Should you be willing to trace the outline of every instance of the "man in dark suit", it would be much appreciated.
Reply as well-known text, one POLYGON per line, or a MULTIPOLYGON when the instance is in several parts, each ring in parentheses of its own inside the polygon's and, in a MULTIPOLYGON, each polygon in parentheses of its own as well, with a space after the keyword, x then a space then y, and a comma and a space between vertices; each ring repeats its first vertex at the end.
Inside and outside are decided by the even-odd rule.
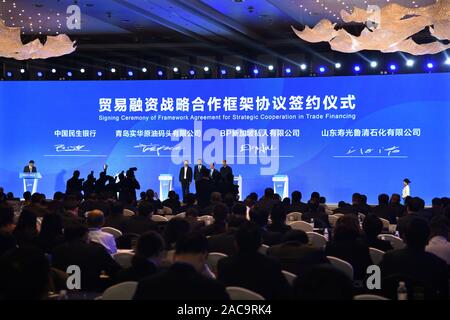
POLYGON ((245 288, 253 291, 261 295, 268 300, 279 299, 286 299, 290 297, 291 290, 287 281, 282 272, 280 264, 276 261, 258 252, 262 243, 261 232, 258 226, 253 223, 246 223, 240 227, 236 234, 236 241, 239 252, 235 255, 221 259, 218 263, 218 279, 227 286, 236 286, 245 288))
POLYGON ((260 229, 263 244, 270 246, 275 245, 281 243, 282 235, 280 232, 273 232, 268 230, 268 225, 269 213, 266 209, 262 207, 256 206, 251 209, 249 213, 251 221, 258 225, 260 229))
POLYGON ((207 170, 203 170, 201 174, 202 174, 202 178, 201 179, 197 181, 196 186, 197 190, 196 199, 197 197, 198 206, 203 209, 203 208, 207 207, 210 203, 210 199, 211 195, 214 190, 214 187, 212 183, 209 178, 209 175, 207 170))
POLYGON ((397 230, 399 234, 402 239, 405 239, 405 235, 406 229, 411 220, 418 217, 419 218, 426 220, 420 214, 421 209, 422 211, 422 201, 419 197, 414 197, 409 200, 407 206, 407 214, 397 220, 397 230))
POLYGON ((201 159, 199 159, 197 160, 197 164, 194 168, 194 179, 196 190, 197 194, 198 192, 198 188, 197 190, 198 184, 198 182, 202 179, 203 175, 203 172, 207 170, 203 163, 201 159))
POLYGON ((406 212, 406 208, 401 203, 401 198, 400 194, 395 193, 391 195, 389 206, 394 213, 397 218, 403 217, 406 212))
POLYGON ((429 229, 427 222, 421 218, 413 217, 406 227, 404 237, 405 235, 406 248, 398 250, 391 250, 384 255, 380 265, 381 271, 384 278, 396 275, 401 275, 419 282, 425 286, 425 299, 428 291, 432 297, 442 299, 448 299, 448 270, 446 262, 435 255, 425 251, 425 247, 428 243, 429 229))
POLYGON ((301 201, 302 197, 302 193, 298 191, 295 191, 291 193, 292 203, 289 208, 288 213, 294 212, 298 212, 303 213, 307 212, 309 209, 307 204, 301 201))
POLYGON ((64 230, 65 232, 66 243, 54 249, 52 257, 52 266, 62 271, 66 271, 68 266, 75 265, 80 267, 81 273, 81 290, 86 291, 93 291, 97 292, 105 289, 100 277, 103 270, 111 277, 114 277, 121 268, 107 252, 105 248, 100 244, 92 242, 88 244, 88 229, 82 225, 70 227, 64 230))
POLYGON ((227 165, 227 161, 224 159, 222 162, 222 166, 220 170, 221 178, 223 181, 227 181, 227 177, 230 175, 233 175, 232 169, 231 167, 227 165))
POLYGON ((224 285, 217 281, 206 277, 201 274, 205 265, 208 253, 208 243, 206 237, 196 233, 191 233, 181 238, 177 243, 174 258, 174 264, 167 270, 139 281, 134 297, 135 300, 177 300, 181 301, 188 300, 228 300, 229 297, 225 289, 224 285))
POLYGON ((30 160, 27 166, 25 166, 23 172, 26 173, 36 173, 37 171, 37 167, 36 169, 34 160, 30 160))
POLYGON ((214 163, 210 163, 209 170, 209 177, 210 179, 213 183, 216 188, 221 178, 221 176, 220 172, 216 169, 215 170, 215 165, 214 163))
POLYGON ((183 166, 180 170, 179 175, 179 180, 181 184, 182 188, 183 200, 186 196, 189 192, 189 187, 193 177, 192 169, 189 165, 188 160, 184 160, 183 166))
POLYGON ((141 201, 138 207, 138 212, 137 216, 133 216, 131 217, 123 223, 120 229, 123 233, 129 233, 142 234, 148 231, 157 231, 158 227, 156 223, 151 220, 151 216, 154 211, 154 206, 147 201, 141 201))
POLYGON ((386 194, 380 194, 378 197, 378 205, 373 208, 373 213, 379 217, 387 220, 392 224, 396 224, 397 220, 396 219, 395 213, 389 205, 389 196, 386 194))
POLYGON ((67 181, 66 188, 66 195, 74 195, 80 198, 81 200, 82 193, 81 195, 82 190, 82 186, 84 179, 80 179, 80 171, 76 170, 75 170, 72 177, 67 181))

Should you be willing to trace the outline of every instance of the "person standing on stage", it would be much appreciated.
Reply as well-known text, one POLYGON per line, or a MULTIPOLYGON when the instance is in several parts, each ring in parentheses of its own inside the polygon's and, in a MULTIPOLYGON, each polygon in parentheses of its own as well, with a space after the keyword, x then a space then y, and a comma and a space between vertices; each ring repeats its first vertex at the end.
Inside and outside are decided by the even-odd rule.
POLYGON ((214 163, 210 163, 209 172, 209 177, 212 182, 214 186, 217 186, 221 177, 221 176, 218 170, 216 168, 215 170, 215 165, 214 163))
POLYGON ((196 192, 198 192, 198 188, 197 187, 198 183, 202 178, 202 172, 206 170, 206 167, 203 165, 202 160, 203 159, 198 159, 197 164, 194 169, 194 178, 196 190, 196 192))
POLYGON ((179 178, 182 188, 183 200, 189 192, 189 187, 193 177, 192 170, 192 169, 189 165, 188 160, 184 160, 184 164, 182 168, 180 169, 179 178))
POLYGON ((37 172, 37 168, 35 166, 35 162, 32 160, 30 160, 27 166, 24 167, 24 171, 22 172, 27 173, 35 173, 37 172))
POLYGON ((410 189, 409 184, 412 182, 407 178, 406 177, 403 181, 403 185, 404 185, 402 192, 402 197, 404 201, 409 195, 410 197, 410 189))
POLYGON ((229 180, 227 179, 229 175, 233 175, 232 168, 227 165, 227 161, 224 159, 222 162, 222 166, 220 170, 221 178, 224 182, 227 181, 229 180))

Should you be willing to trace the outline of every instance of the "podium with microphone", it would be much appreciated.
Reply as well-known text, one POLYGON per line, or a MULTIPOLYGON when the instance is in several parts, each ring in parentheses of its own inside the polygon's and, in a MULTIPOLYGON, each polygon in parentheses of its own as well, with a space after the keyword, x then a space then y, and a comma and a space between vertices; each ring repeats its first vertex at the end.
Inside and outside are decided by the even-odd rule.
POLYGON ((274 192, 282 197, 282 199, 285 198, 289 197, 289 179, 287 175, 276 175, 274 176, 273 176, 272 180, 274 184, 274 192))
POLYGON ((21 173, 19 174, 19 178, 23 180, 23 184, 24 192, 28 192, 27 191, 31 192, 31 194, 33 194, 37 192, 38 182, 42 177, 42 175, 38 172, 33 172, 31 173, 21 173))

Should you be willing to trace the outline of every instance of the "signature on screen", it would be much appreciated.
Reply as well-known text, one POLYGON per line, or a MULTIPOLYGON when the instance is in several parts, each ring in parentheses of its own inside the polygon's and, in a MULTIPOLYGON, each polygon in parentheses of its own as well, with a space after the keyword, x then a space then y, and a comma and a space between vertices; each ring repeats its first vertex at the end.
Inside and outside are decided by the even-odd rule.
POLYGON ((83 149, 85 148, 85 145, 81 145, 67 146, 63 144, 58 144, 56 145, 55 146, 55 151, 58 152, 89 152, 90 150, 83 149))

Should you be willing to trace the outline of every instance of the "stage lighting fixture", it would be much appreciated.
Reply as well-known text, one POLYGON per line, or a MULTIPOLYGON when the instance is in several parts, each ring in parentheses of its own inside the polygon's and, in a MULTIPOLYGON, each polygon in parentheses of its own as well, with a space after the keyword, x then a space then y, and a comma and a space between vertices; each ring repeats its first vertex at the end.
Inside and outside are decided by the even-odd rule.
POLYGON ((12 77, 12 72, 7 71, 9 72, 6 73, 7 77, 12 77))
POLYGON ((134 72, 130 70, 129 72, 128 70, 128 75, 129 77, 133 77, 134 76, 134 72))
POLYGON ((379 65, 378 64, 376 61, 372 61, 371 60, 370 65, 372 68, 375 68, 379 65))
POLYGON ((228 72, 224 69, 221 69, 220 72, 222 76, 225 76, 227 73, 228 72))
POLYGON ((211 69, 207 66, 206 66, 203 68, 204 72, 209 72, 210 70, 211 69))
POLYGON ((54 75, 56 73, 56 69, 53 68, 51 71, 54 75))
POLYGON ((254 68, 253 71, 253 73, 255 76, 259 74, 259 69, 258 68, 254 68))
POLYGON ((23 74, 25 73, 25 69, 21 68, 23 69, 20 69, 20 73, 23 74))
POLYGON ((268 68, 269 71, 273 71, 274 70, 274 66, 273 65, 269 65, 268 68))
POLYGON ((413 67, 415 62, 414 60, 410 59, 409 58, 406 62, 406 65, 409 67, 413 67))
POLYGON ((85 69, 83 68, 81 68, 80 71, 80 73, 85 73, 85 69))
POLYGON ((163 71, 162 70, 158 70, 157 75, 160 77, 164 76, 163 75, 163 71))
POLYGON ((444 63, 446 65, 450 65, 450 56, 448 59, 447 57, 444 63))
POLYGON ((301 70, 306 70, 307 69, 307 65, 305 64, 301 64, 300 67, 301 70))
POLYGON ((115 73, 116 71, 116 69, 115 68, 111 68, 110 72, 111 70, 111 73, 115 73))
POLYGON ((342 63, 336 63, 335 66, 336 69, 340 69, 342 65, 340 64, 342 63))
POLYGON ((235 69, 238 73, 239 72, 241 71, 241 66, 236 66, 235 69))
POLYGON ((141 69, 143 73, 146 73, 147 72, 147 68, 144 67, 141 69))
POLYGON ((40 77, 44 76, 43 75, 43 73, 39 71, 38 73, 37 71, 37 76, 40 77))
POLYGON ((174 67, 173 70, 174 73, 178 73, 179 72, 179 68, 178 67, 174 67))
POLYGON ((71 71, 68 71, 67 74, 68 77, 72 77, 72 75, 73 75, 71 71))
POLYGON ((191 69, 189 72, 190 75, 193 76, 195 75, 195 70, 191 69))
POLYGON ((286 67, 288 68, 285 68, 285 72, 288 76, 289 75, 292 73, 292 69, 290 67, 286 67))
POLYGON ((430 70, 434 68, 434 64, 432 62, 428 62, 427 65, 426 65, 429 70, 430 70))
POLYGON ((326 70, 327 69, 323 66, 321 66, 320 68, 319 66, 319 71, 320 73, 324 73, 326 70))
POLYGON ((100 71, 98 71, 97 74, 98 77, 102 77, 103 73, 100 71))
POLYGON ((395 64, 391 64, 389 67, 390 70, 392 71, 396 71, 397 70, 397 66, 395 64))

